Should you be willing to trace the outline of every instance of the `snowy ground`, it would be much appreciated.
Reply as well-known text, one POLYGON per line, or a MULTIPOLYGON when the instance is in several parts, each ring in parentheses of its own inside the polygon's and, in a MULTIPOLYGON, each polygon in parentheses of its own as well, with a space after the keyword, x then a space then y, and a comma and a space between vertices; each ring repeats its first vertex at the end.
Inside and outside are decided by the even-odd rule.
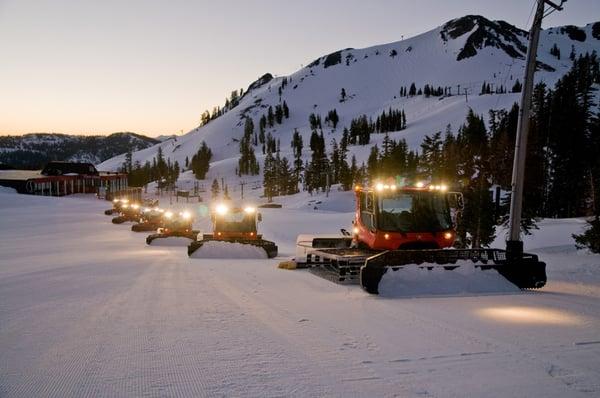
POLYGON ((285 396, 595 397, 600 396, 600 256, 575 251, 569 235, 582 229, 582 220, 557 220, 541 222, 541 230, 525 244, 548 262, 549 284, 541 291, 519 292, 490 275, 407 275, 409 293, 391 289, 393 295, 369 296, 357 287, 334 285, 307 272, 276 269, 279 260, 293 256, 294 236, 302 232, 335 232, 338 227, 347 227, 351 217, 351 199, 338 208, 325 201, 316 212, 313 204, 285 203, 287 209, 263 209, 265 237, 279 243, 280 259, 188 259, 185 248, 173 246, 149 247, 144 244, 145 234, 129 232, 130 225, 113 225, 103 213, 109 203, 89 198, 44 198, 0 192, 0 397, 81 396, 285 396), (477 280, 476 292, 464 280, 477 280), (416 289, 411 277, 426 287, 416 289), (457 291, 447 291, 447 286, 463 286, 457 291))

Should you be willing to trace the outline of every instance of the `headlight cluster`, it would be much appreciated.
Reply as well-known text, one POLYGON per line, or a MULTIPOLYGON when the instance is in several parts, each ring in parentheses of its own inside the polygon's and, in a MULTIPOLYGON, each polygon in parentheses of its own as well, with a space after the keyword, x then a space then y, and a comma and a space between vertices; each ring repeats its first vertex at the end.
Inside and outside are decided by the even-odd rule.
POLYGON ((215 209, 218 214, 223 215, 227 214, 229 210, 227 206, 223 204, 218 204, 215 209))
MULTIPOLYGON (((433 191, 434 190, 444 192, 448 190, 448 186, 444 184, 433 184, 427 185, 424 181, 419 181, 414 184, 414 188, 425 188, 433 191)), ((380 182, 374 183, 374 189, 379 192, 385 191, 389 191, 389 190, 393 191, 398 190, 399 186, 395 184, 387 184, 380 182)), ((355 191, 359 191, 363 188, 359 185, 354 186, 355 191)))
POLYGON ((429 185, 429 190, 436 190, 444 192, 448 190, 448 188, 446 185, 442 184, 443 185, 429 185))
POLYGON ((395 191, 397 188, 398 187, 394 184, 389 184, 377 183, 375 186, 376 190, 379 191, 390 190, 395 191))
POLYGON ((181 211, 180 216, 185 220, 190 220, 192 216, 190 212, 186 211, 182 212, 181 211))
MULTIPOLYGON (((223 203, 219 203, 214 207, 214 211, 218 214, 220 215, 224 215, 230 212, 231 210, 227 205, 223 203)), ((244 208, 243 206, 243 211, 248 214, 252 214, 256 213, 256 208, 253 206, 245 206, 244 208)), ((234 210, 235 213, 239 210, 234 210)))

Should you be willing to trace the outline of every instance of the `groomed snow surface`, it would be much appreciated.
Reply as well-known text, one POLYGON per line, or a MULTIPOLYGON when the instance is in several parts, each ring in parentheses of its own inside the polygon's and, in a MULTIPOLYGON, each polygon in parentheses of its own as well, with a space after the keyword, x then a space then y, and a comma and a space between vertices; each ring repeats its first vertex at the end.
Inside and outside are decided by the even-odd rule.
MULTIPOLYGON (((349 224, 352 209, 336 209, 324 199, 319 206, 285 203, 283 209, 263 209, 262 234, 279 245, 279 259, 189 259, 184 247, 146 246, 144 233, 130 232, 130 225, 113 225, 103 211, 111 204, 88 197, 50 198, 18 195, 2 191, 0 195, 0 397, 135 396, 180 396, 319 397, 323 396, 418 397, 599 397, 600 393, 600 256, 575 251, 570 234, 582 230, 583 220, 546 220, 525 245, 548 263, 549 284, 540 291, 520 292, 492 273, 463 268, 456 272, 411 270, 384 277, 381 296, 369 296, 358 287, 336 285, 302 270, 277 270, 278 261, 293 257, 295 236, 300 233, 333 233, 349 224)), ((196 226, 206 230, 206 220, 199 220, 196 226)))

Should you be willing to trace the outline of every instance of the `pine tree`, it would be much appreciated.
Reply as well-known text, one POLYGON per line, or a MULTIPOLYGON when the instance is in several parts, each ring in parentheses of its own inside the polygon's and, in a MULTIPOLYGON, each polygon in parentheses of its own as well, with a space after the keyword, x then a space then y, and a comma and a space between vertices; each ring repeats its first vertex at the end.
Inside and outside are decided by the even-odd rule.
POLYGON ((433 181, 439 181, 442 177, 442 163, 443 159, 442 152, 443 142, 441 136, 442 132, 437 132, 432 136, 426 135, 421 145, 420 169, 433 181))
POLYGON ((197 153, 192 157, 191 164, 191 168, 197 180, 198 179, 204 179, 209 169, 210 165, 210 161, 212 158, 212 151, 208 148, 207 144, 203 141, 197 153))
POLYGON ((371 147, 369 156, 367 162, 367 168, 371 181, 373 181, 379 177, 379 151, 377 145, 371 147))
POLYGON ((488 139, 484 121, 482 117, 475 115, 474 110, 469 110, 465 123, 459 130, 457 141, 462 150, 460 154, 459 165, 465 203, 462 220, 457 231, 463 244, 470 244, 474 247, 486 246, 493 241, 496 221, 493 214, 495 209, 490 190, 491 186, 488 139), (471 236, 467 241, 467 234, 471 236))
POLYGON ((325 119, 325 122, 329 124, 335 129, 339 121, 339 118, 336 109, 334 109, 329 111, 325 119))
POLYGON ((287 104, 285 100, 283 103, 283 114, 286 119, 290 118, 289 117, 289 109, 287 104))
POLYGON ((218 195, 219 195, 220 189, 219 184, 217 179, 215 178, 212 183, 211 188, 211 195, 213 200, 217 199, 218 195))
POLYGON ((240 142, 240 157, 238 161, 238 175, 257 175, 259 172, 259 166, 254 153, 254 149, 252 145, 252 140, 254 133, 254 126, 251 118, 246 118, 244 129, 244 134, 240 142))
POLYGON ((300 181, 300 177, 303 169, 302 155, 303 143, 302 137, 296 128, 294 131, 292 140, 291 145, 293 151, 294 159, 294 180, 296 188, 300 181))
POLYGON ((275 110, 275 122, 276 120, 277 124, 281 124, 283 119, 284 114, 282 106, 278 105, 276 105, 275 110))
POLYGON ((266 143, 265 142, 265 131, 267 123, 267 119, 265 115, 262 115, 262 116, 259 121, 259 142, 262 144, 266 143))
POLYGON ((133 159, 131 147, 126 151, 125 160, 123 168, 125 172, 130 173, 132 172, 133 166, 132 157, 133 159))
POLYGON ((464 244, 469 244, 475 248, 483 246, 488 246, 493 240, 495 236, 494 204, 492 200, 491 191, 491 185, 485 173, 479 174, 463 192, 465 204, 460 224, 457 231, 464 244), (467 232, 470 236, 467 240, 467 232))
POLYGON ((522 85, 518 79, 517 79, 514 84, 511 90, 512 93, 517 93, 521 92, 522 88, 522 85))
POLYGON ((554 56, 558 59, 560 60, 560 50, 557 46, 555 42, 554 44, 550 50, 550 54, 554 56))
POLYGON ((414 82, 412 83, 411 83, 408 94, 410 96, 415 96, 417 92, 416 87, 414 82))
POLYGON ((268 127, 273 127, 274 123, 274 115, 272 106, 269 106, 267 116, 268 127))
POLYGON ((313 131, 310 145, 312 152, 311 157, 311 161, 305 169, 304 178, 309 193, 312 193, 313 190, 324 189, 326 188, 327 176, 330 165, 325 150, 325 141, 322 133, 317 135, 316 131, 313 131))

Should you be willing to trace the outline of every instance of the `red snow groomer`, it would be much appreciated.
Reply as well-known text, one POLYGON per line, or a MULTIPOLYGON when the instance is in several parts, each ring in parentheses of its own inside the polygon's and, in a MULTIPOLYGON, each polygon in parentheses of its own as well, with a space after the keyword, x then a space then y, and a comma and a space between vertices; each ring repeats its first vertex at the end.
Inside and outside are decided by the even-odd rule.
POLYGON ((280 268, 310 268, 312 272, 338 283, 352 283, 358 279, 362 287, 369 293, 377 294, 380 280, 389 269, 396 270, 415 265, 431 269, 437 266, 450 270, 457 268, 459 260, 466 260, 483 270, 495 269, 508 280, 521 288, 540 288, 546 283, 545 264, 539 261, 535 255, 525 254, 518 263, 507 261, 505 250, 484 248, 464 249, 451 249, 456 239, 456 226, 458 215, 462 209, 462 194, 449 191, 446 185, 426 185, 422 183, 401 187, 394 184, 377 183, 374 187, 355 186, 356 207, 351 234, 345 230, 338 236, 299 235, 297 242, 297 252, 294 261, 280 264, 280 268))
POLYGON ((214 209, 211 215, 213 230, 212 234, 204 234, 201 239, 191 242, 188 248, 188 255, 191 256, 207 242, 213 241, 234 243, 253 246, 260 248, 264 250, 268 258, 277 257, 278 249, 274 242, 263 239, 262 235, 258 233, 257 228, 258 222, 262 221, 262 216, 254 206, 236 207, 231 208, 225 204, 218 204, 214 209))

